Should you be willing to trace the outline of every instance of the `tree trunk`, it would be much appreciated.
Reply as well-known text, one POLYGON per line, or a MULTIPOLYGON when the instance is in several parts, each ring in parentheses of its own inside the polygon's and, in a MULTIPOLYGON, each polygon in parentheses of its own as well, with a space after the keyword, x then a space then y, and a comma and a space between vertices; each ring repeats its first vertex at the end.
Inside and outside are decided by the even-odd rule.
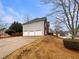
POLYGON ((72 36, 72 40, 76 39, 75 38, 75 35, 73 31, 72 36))
POLYGON ((56 37, 58 37, 58 31, 56 31, 56 37))

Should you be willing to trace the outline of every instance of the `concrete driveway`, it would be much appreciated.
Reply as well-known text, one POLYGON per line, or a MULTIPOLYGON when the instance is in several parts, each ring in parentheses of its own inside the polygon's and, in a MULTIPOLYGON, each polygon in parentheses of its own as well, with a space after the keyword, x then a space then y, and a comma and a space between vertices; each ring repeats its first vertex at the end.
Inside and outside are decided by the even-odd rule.
POLYGON ((32 37, 14 37, 10 38, 0 39, 0 59, 4 59, 3 58, 11 53, 17 49, 23 46, 32 42, 36 40, 36 38, 32 37))

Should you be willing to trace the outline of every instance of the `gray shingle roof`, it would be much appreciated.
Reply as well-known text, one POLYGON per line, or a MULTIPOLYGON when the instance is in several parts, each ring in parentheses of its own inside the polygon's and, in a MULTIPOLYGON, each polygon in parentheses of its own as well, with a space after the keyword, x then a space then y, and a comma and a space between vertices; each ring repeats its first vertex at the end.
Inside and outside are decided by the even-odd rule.
POLYGON ((45 17, 41 17, 43 18, 37 18, 27 22, 23 24, 23 25, 32 23, 42 21, 44 21, 48 19, 45 17))

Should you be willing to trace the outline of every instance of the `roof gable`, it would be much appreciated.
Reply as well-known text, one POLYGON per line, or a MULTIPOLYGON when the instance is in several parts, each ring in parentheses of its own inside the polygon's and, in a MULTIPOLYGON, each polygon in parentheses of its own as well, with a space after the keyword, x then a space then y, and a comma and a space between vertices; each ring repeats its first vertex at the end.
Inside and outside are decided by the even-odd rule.
POLYGON ((32 23, 42 21, 46 21, 48 19, 45 17, 41 17, 43 18, 37 18, 27 22, 23 24, 23 25, 32 23))

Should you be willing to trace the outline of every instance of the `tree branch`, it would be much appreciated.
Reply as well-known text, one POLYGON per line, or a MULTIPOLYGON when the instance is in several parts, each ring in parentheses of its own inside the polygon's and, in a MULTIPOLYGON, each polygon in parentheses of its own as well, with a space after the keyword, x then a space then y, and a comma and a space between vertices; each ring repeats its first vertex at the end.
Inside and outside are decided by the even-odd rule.
POLYGON ((77 34, 78 28, 77 30, 78 25, 78 21, 79 9, 79 3, 77 3, 78 6, 76 18, 76 23, 75 27, 76 29, 76 33, 74 34, 77 34))
POLYGON ((67 21, 70 28, 71 29, 73 28, 71 27, 69 17, 67 13, 66 8, 65 2, 64 2, 61 0, 59 1, 61 1, 64 12, 65 16, 67 17, 67 21))

